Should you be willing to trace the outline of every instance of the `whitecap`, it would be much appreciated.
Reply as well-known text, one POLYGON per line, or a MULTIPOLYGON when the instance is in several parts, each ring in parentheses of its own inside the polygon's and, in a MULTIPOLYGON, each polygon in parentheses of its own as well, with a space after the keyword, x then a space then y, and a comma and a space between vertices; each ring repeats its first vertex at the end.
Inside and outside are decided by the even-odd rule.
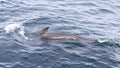
POLYGON ((100 43, 108 42, 108 40, 104 39, 98 39, 96 40, 100 43))
POLYGON ((6 33, 14 32, 14 30, 18 29, 16 28, 21 28, 21 24, 12 23, 12 24, 7 25, 4 29, 6 33))
POLYGON ((6 34, 7 33, 13 32, 17 29, 19 29, 18 33, 26 39, 28 39, 25 35, 24 26, 22 24, 12 23, 10 24, 6 26, 5 26, 4 30, 6 34))
POLYGON ((112 37, 108 37, 110 38, 100 38, 96 40, 100 43, 102 43, 108 42, 113 43, 120 44, 120 38, 112 37))

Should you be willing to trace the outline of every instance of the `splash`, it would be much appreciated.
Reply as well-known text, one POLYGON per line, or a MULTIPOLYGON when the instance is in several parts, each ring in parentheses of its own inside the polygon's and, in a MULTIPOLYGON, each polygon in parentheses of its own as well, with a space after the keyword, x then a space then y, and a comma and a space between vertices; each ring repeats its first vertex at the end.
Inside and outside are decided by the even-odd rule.
POLYGON ((20 28, 21 28, 21 25, 19 24, 14 23, 12 24, 7 25, 4 29, 6 33, 14 32, 15 29, 20 28))
POLYGON ((26 39, 28 39, 25 35, 24 26, 21 24, 14 23, 7 25, 4 29, 6 34, 7 33, 13 32, 17 29, 19 29, 18 33, 26 39))
POLYGON ((100 43, 108 42, 109 40, 101 38, 102 39, 98 39, 96 40, 100 43))
POLYGON ((118 38, 114 37, 111 37, 107 38, 100 38, 96 40, 100 43, 105 43, 106 42, 118 44, 120 45, 120 38, 116 37, 118 38))

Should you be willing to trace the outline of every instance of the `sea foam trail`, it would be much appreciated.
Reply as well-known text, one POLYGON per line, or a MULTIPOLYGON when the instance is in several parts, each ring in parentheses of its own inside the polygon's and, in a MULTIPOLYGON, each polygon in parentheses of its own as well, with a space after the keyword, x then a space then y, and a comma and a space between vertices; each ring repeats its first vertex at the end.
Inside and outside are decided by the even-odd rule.
POLYGON ((22 24, 12 23, 6 26, 5 27, 4 29, 6 34, 7 33, 13 32, 17 29, 19 29, 18 33, 26 39, 28 39, 25 35, 24 26, 22 24))

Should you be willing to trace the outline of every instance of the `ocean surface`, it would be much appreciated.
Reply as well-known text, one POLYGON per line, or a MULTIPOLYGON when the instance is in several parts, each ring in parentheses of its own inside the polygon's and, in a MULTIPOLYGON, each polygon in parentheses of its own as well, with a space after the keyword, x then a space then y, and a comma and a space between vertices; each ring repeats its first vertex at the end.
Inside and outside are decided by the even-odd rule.
POLYGON ((120 0, 0 0, 0 68, 120 68, 120 0), (94 41, 93 43, 88 45, 82 44, 79 42, 56 40, 50 41, 41 40, 41 38, 39 35, 40 30, 48 26, 50 27, 49 31, 64 33, 75 34, 79 35, 90 40, 94 41))

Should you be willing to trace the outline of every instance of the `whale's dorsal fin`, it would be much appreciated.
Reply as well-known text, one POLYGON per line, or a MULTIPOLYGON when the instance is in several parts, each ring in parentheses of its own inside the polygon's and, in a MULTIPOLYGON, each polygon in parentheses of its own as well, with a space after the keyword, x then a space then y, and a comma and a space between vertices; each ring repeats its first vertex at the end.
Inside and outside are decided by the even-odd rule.
POLYGON ((47 27, 43 28, 40 32, 40 34, 43 34, 47 32, 49 28, 50 27, 47 27))

